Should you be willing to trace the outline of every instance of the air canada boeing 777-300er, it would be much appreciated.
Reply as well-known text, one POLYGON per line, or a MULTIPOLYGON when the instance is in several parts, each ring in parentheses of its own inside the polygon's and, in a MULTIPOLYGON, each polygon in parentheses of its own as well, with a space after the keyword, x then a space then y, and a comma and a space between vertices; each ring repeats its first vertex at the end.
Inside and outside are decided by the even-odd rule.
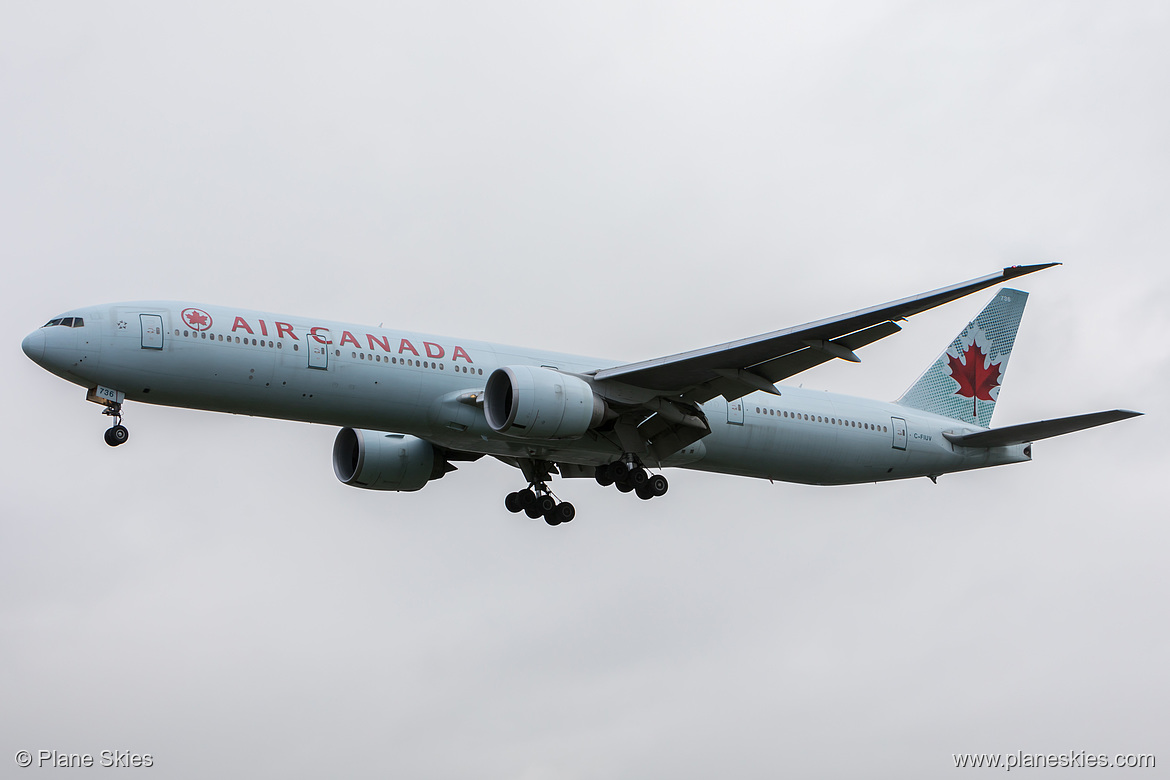
POLYGON ((507 495, 506 508, 555 525, 572 520, 576 510, 550 491, 551 477, 589 477, 645 500, 664 495, 669 485, 661 469, 675 467, 808 484, 835 485, 921 477, 1030 460, 1033 441, 1135 416, 1138 412, 1113 410, 997 428, 989 427, 1028 293, 1003 287, 897 401, 882 402, 776 384, 831 359, 859 362, 856 350, 901 330, 899 320, 1054 264, 1007 267, 1002 272, 851 313, 694 351, 627 364, 480 342, 218 306, 162 301, 109 304, 80 308, 55 317, 23 339, 23 352, 47 370, 84 388, 112 419, 104 439, 115 447, 129 438, 121 419, 124 402, 131 401, 341 426, 331 451, 335 475, 346 485, 375 490, 414 491, 456 469, 454 464, 490 455, 521 470, 528 487, 507 495))

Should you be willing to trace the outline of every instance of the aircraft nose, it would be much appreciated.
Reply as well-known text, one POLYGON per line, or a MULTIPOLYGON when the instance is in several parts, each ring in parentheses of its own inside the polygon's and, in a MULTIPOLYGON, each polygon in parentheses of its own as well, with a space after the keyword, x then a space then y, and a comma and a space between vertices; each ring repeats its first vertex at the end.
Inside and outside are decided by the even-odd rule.
POLYGON ((42 361, 45 351, 45 335, 42 329, 38 329, 26 336, 22 343, 22 349, 27 356, 35 362, 39 363, 42 361))

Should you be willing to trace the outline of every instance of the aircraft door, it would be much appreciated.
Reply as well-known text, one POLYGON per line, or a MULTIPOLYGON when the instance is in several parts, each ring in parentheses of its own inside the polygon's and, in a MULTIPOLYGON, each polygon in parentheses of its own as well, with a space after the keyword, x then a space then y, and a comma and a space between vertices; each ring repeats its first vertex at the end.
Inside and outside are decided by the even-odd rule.
POLYGON ((308 367, 323 370, 328 370, 329 345, 330 337, 329 331, 321 328, 315 328, 306 342, 308 349, 308 367))
POLYGON ((744 403, 742 398, 727 402, 727 406, 728 424, 740 425, 744 425, 744 403))
POLYGON ((161 315, 153 314, 140 314, 141 338, 141 347, 144 349, 163 349, 163 323, 161 315))
POLYGON ((891 417, 891 427, 893 434, 892 448, 906 451, 907 445, 907 427, 906 422, 903 418, 891 417))

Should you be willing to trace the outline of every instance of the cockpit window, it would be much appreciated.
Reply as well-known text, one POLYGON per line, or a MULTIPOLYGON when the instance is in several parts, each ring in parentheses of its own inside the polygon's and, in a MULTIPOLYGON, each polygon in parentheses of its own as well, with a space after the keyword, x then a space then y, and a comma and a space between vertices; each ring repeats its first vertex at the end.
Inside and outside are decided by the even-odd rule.
POLYGON ((80 317, 68 317, 64 318, 54 318, 41 327, 45 328, 55 326, 60 326, 76 328, 84 327, 84 318, 80 317))
POLYGON ((67 318, 62 318, 61 322, 60 324, 65 327, 73 327, 73 320, 72 316, 67 318))
POLYGON ((62 320, 61 318, 56 318, 46 323, 43 327, 49 327, 59 325, 61 324, 62 320))
POLYGON ((84 326, 84 319, 80 317, 73 318, 73 323, 72 327, 77 328, 84 326))

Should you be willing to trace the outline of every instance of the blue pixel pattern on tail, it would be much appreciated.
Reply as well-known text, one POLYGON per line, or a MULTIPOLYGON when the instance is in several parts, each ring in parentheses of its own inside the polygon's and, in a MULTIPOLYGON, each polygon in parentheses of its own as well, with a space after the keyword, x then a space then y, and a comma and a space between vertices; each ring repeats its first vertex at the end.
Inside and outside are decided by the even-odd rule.
POLYGON ((898 404, 938 414, 984 427, 989 427, 1028 295, 1022 291, 1005 288, 1000 290, 981 312, 952 342, 948 348, 898 400, 898 404))

